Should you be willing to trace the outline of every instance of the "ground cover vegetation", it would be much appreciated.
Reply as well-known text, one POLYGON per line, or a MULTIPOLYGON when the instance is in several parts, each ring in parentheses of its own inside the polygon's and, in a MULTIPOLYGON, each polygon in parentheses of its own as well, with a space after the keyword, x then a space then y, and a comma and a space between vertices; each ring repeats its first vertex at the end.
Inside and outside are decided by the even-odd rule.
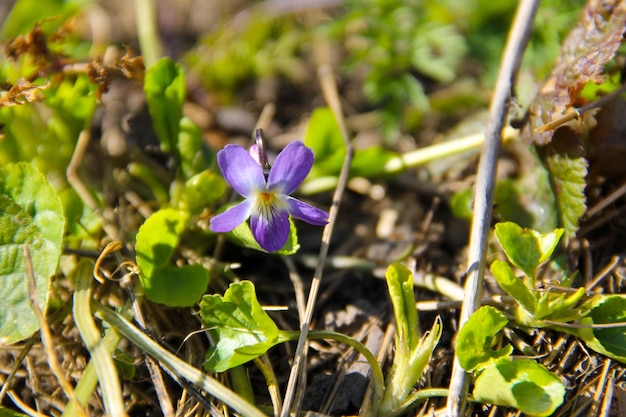
POLYGON ((624 89, 626 2, 615 0, 521 2, 405 0, 246 1, 160 0, 16 0, 0 6, 0 416, 286 416, 295 415, 330 416, 618 416, 626 414, 626 203, 626 138, 624 89), (497 95, 504 79, 512 87, 497 95))

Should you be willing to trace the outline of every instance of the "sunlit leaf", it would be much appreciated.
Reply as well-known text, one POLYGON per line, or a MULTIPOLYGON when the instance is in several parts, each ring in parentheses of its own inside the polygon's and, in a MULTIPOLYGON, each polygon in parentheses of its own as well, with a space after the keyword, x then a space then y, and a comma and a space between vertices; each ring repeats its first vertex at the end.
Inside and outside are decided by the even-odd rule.
POLYGON ((0 341, 9 344, 25 339, 39 328, 39 323, 30 305, 29 292, 25 271, 25 261, 23 255, 23 248, 25 243, 29 244, 40 308, 45 311, 48 300, 48 293, 51 277, 55 273, 60 257, 64 223, 63 212, 59 198, 43 176, 31 165, 24 163, 10 164, 0 168, 0 341))
POLYGON ((80 7, 93 1, 94 0, 48 0, 44 1, 36 0, 20 0, 16 2, 8 16, 2 25, 1 32, 4 38, 10 38, 28 32, 34 24, 38 23, 50 18, 55 17, 61 21, 78 11, 80 7))
POLYGON ((509 356, 512 352, 512 346, 507 345, 497 351, 492 349, 497 340, 497 335, 508 323, 506 317, 494 307, 484 306, 474 312, 460 330, 457 339, 457 356, 461 367, 467 371, 472 371, 482 367, 493 359, 509 356))
POLYGON ((586 197, 584 191, 586 184, 587 169, 588 165, 578 144, 571 140, 569 141, 554 141, 540 149, 543 161, 549 172, 551 186, 556 198, 557 210, 559 225, 565 229, 565 238, 569 240, 578 230, 579 220, 586 211, 586 197))
POLYGON ((476 379, 473 395, 477 401, 491 404, 514 407, 528 415, 535 416, 549 416, 562 404, 565 393, 565 387, 559 377, 540 364, 530 359, 513 360, 502 359, 496 361, 485 368, 476 379))
MULTIPOLYGON (((346 148, 342 134, 334 115, 328 107, 321 107, 314 110, 308 123, 304 139, 305 145, 311 148, 315 155, 315 163, 308 178, 332 175, 338 175, 344 162, 346 148)), ((385 165, 391 158, 398 157, 397 153, 389 151, 379 146, 368 146, 370 147, 355 150, 350 168, 351 176, 375 177, 383 173, 385 165)))
POLYGON ((391 300, 394 310, 394 317, 396 321, 396 355, 400 355, 404 351, 407 356, 407 362, 411 351, 417 346, 419 338, 417 331, 418 327, 418 319, 417 310, 415 306, 415 297, 413 289, 413 275, 407 268, 400 264, 394 263, 387 268, 386 275, 386 280, 391 300))
POLYGON ((222 372, 231 368, 247 362, 263 354, 278 342, 279 330, 273 321, 263 310, 256 297, 254 285, 249 281, 242 282, 230 285, 223 297, 218 295, 205 295, 200 303, 200 316, 205 328, 209 330, 216 336, 217 344, 210 348, 206 356, 205 367, 212 372, 222 372))
POLYGON ((490 267, 491 272, 500 287, 510 295, 528 312, 532 315, 535 313, 537 302, 537 298, 533 292, 528 288, 520 278, 516 277, 512 269, 509 264, 503 261, 494 261, 490 267))
POLYGON ((190 178, 206 169, 210 164, 210 154, 203 145, 202 132, 190 119, 183 117, 180 121, 180 129, 177 144, 177 149, 180 160, 180 168, 184 179, 190 178))
POLYGON ((511 263, 522 270, 534 283, 534 278, 537 267, 551 256, 559 242, 560 239, 563 234, 563 229, 556 229, 551 232, 543 234, 531 229, 525 229, 512 222, 498 223, 495 227, 495 234, 500 244, 511 263))
POLYGON ((388 267, 386 274, 386 280, 393 307, 396 325, 395 348, 392 369, 388 377, 388 382, 381 406, 381 412, 384 413, 394 409, 404 402, 415 385, 419 380, 426 365, 430 359, 432 353, 440 338, 442 329, 440 320, 436 321, 429 333, 420 340, 418 330, 418 317, 415 302, 413 275, 410 270, 397 262, 388 267))
POLYGON ((210 170, 206 170, 195 175, 185 182, 184 186, 178 199, 178 206, 183 209, 193 214, 199 214, 202 210, 215 204, 226 192, 226 183, 223 177, 210 170))
POLYGON ((186 94, 185 78, 182 67, 169 58, 162 58, 146 70, 144 88, 148 106, 155 132, 160 142, 162 150, 166 152, 176 152, 183 106, 186 94))
POLYGON ((574 332, 581 337, 590 348, 611 358, 618 360, 623 363, 626 363, 626 296, 620 295, 609 295, 602 298, 591 299, 592 307, 586 318, 580 319, 581 328, 574 332), (621 326, 606 328, 592 328, 593 325, 611 324, 612 323, 621 323, 621 326))
POLYGON ((170 260, 179 242, 180 237, 185 229, 189 216, 187 212, 171 209, 162 209, 149 217, 139 230, 136 243, 137 263, 140 269, 140 280, 145 291, 147 298, 153 301, 171 306, 190 306, 197 302, 205 292, 209 281, 208 271, 201 265, 197 264, 179 267, 170 265, 170 260))
POLYGON ((332 110, 326 107, 321 107, 314 110, 308 122, 303 142, 308 147, 312 149, 315 155, 315 162, 310 175, 311 178, 324 174, 337 174, 341 168, 345 154, 345 145, 341 131, 332 110))
POLYGON ((0 406, 0 417, 26 417, 29 415, 21 413, 20 413, 10 409, 0 406))

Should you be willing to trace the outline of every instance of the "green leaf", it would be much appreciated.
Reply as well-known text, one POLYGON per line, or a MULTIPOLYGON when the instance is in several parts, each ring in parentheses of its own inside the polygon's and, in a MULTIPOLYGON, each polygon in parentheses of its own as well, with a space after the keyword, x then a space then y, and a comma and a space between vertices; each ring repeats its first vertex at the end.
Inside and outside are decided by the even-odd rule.
POLYGON ((550 301, 549 314, 546 318, 553 321, 558 321, 567 322, 575 320, 581 317, 584 311, 576 307, 576 306, 585 294, 585 288, 581 287, 573 293, 568 295, 566 294, 560 294, 552 299, 550 301))
POLYGON ((471 220, 473 213, 472 207, 473 201, 473 188, 467 188, 455 193, 450 200, 450 207, 454 216, 458 218, 463 219, 471 220))
POLYGON ((392 263, 386 271, 386 280, 393 308, 396 325, 395 348, 392 369, 388 377, 385 391, 381 405, 381 413, 384 414, 393 410, 404 403, 413 388, 422 375, 423 371, 431 356, 434 349, 440 338, 442 330, 441 321, 437 320, 429 333, 420 340, 418 329, 418 318, 414 292, 413 275, 410 270, 398 263, 392 263))
POLYGON ((582 338, 589 347, 595 351, 626 364, 626 296, 620 295, 609 295, 593 299, 588 302, 593 306, 586 317, 579 321, 581 325, 588 326, 615 323, 622 323, 622 326, 609 328, 592 328, 588 327, 575 330, 575 334, 582 338))
POLYGON ((252 360, 263 354, 269 349, 279 342, 279 331, 276 325, 262 308, 256 297, 254 285, 249 281, 243 281, 239 283, 231 284, 223 297, 216 295, 205 295, 200 303, 200 315, 205 328, 209 329, 216 336, 217 342, 207 353, 205 367, 212 372, 222 372, 252 360))
MULTIPOLYGON (((244 222, 227 234, 228 238, 241 246, 268 253, 259 244, 254 237, 250 228, 248 222, 244 222)), ((298 251, 300 247, 297 236, 297 230, 290 216, 289 220, 290 224, 290 233, 286 243, 282 248, 277 251, 273 252, 274 253, 282 255, 293 255, 298 251)))
POLYGON ((205 170, 193 176, 186 181, 176 204, 181 209, 189 212, 192 214, 200 214, 205 208, 213 206, 226 192, 227 188, 223 177, 210 170, 205 170))
POLYGON ((203 171, 206 167, 210 165, 210 152, 203 146, 202 133, 200 129, 190 119, 183 117, 180 121, 180 130, 178 135, 177 150, 180 157, 180 167, 184 178, 187 179, 203 171))
POLYGON ((141 271, 139 278, 146 294, 147 298, 153 301, 171 306, 190 306, 197 302, 205 292, 209 281, 208 271, 202 266, 197 264, 180 267, 170 266, 170 260, 179 242, 180 237, 185 229, 189 216, 187 212, 171 209, 163 209, 153 214, 141 227, 137 235, 136 251, 137 255, 137 263, 141 271))
MULTIPOLYGON (((322 160, 332 156, 341 151, 345 154, 345 145, 341 131, 334 115, 331 109, 327 107, 319 107, 313 111, 309 120, 307 126, 303 141, 306 146, 312 149, 317 159, 322 160)), ((341 159, 344 159, 342 154, 341 159)))
POLYGON ((396 350, 395 354, 398 355, 405 351, 407 363, 403 365, 408 365, 408 356, 416 347, 419 341, 419 336, 417 332, 418 326, 418 321, 417 310, 415 306, 415 297, 413 289, 413 275, 407 268, 398 263, 393 263, 388 268, 386 272, 386 280, 390 296, 394 311, 394 316, 396 323, 396 350))
POLYGON ((370 147, 356 150, 350 168, 350 172, 351 176, 362 176, 370 178, 384 175, 385 166, 391 159, 399 157, 397 153, 389 151, 379 146, 370 146, 370 147))
POLYGON ((345 155, 346 150, 345 145, 341 131, 332 110, 326 107, 321 107, 314 110, 308 122, 303 141, 305 145, 313 150, 315 157, 315 163, 308 177, 313 178, 322 175, 336 174, 340 171, 345 155))
POLYGON ((526 286, 522 280, 515 276, 514 272, 507 262, 501 261, 495 261, 489 269, 500 287, 516 300, 526 311, 532 315, 535 313, 537 305, 537 298, 534 292, 526 286))
POLYGON ((31 165, 24 163, 6 165, 0 169, 0 342, 9 344, 25 339, 40 327, 30 304, 23 254, 24 243, 29 244, 37 289, 39 307, 45 312, 48 300, 48 292, 52 275, 55 273, 60 258, 64 224, 63 210, 59 198, 43 176, 31 165))
POLYGON ((167 57, 159 60, 146 71, 144 86, 149 112, 151 116, 155 132, 161 144, 161 149, 165 152, 178 152, 177 144, 186 92, 185 80, 182 67, 167 57))
POLYGON ((543 234, 531 229, 524 229, 512 222, 496 223, 495 230, 495 234, 500 244, 511 263, 520 269, 534 282, 536 268, 550 257, 554 251, 563 233, 563 229, 556 229, 550 233, 543 234))
MULTIPOLYGON (((388 378, 380 408, 380 415, 385 415, 405 404, 411 393, 414 392, 414 387, 421 378, 423 372, 431 357, 433 352, 441 337, 442 331, 442 326, 440 318, 437 318, 430 331, 425 334, 420 340, 417 346, 411 351, 407 361, 402 361, 394 355, 394 359, 391 372, 388 378)), ((417 328, 414 331, 417 337, 417 328)))
POLYGON ((487 366, 476 379, 473 395, 478 402, 514 407, 526 414, 533 416, 549 416, 562 404, 565 393, 565 388, 559 377, 540 364, 528 359, 514 360, 501 359, 487 366))
POLYGON ((456 68, 467 51, 467 47, 465 41, 465 37, 458 33, 457 28, 453 25, 442 25, 437 22, 427 22, 424 24, 419 25, 416 29, 412 45, 411 61, 413 65, 419 72, 444 83, 452 81, 456 75, 456 68))
POLYGON ((469 372, 482 367, 493 359, 509 356, 513 350, 512 346, 508 345, 498 350, 491 349, 497 341, 496 337, 499 331, 503 329, 509 322, 504 315, 494 307, 487 306, 483 306, 476 311, 459 331, 457 342, 457 356, 460 364, 463 369, 469 372))
POLYGON ((576 234, 580 217, 586 212, 586 198, 584 193, 588 165, 586 160, 582 155, 582 151, 580 146, 574 139, 569 142, 555 140, 549 144, 540 148, 543 161, 549 172, 551 186, 556 199, 559 222, 565 231, 565 238, 568 240, 576 234))

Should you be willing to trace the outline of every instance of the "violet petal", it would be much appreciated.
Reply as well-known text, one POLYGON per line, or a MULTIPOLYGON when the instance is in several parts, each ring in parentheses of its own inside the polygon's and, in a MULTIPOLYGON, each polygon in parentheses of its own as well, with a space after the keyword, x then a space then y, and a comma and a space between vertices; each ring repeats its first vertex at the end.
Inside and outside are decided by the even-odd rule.
POLYGON ((290 214, 295 218, 306 222, 313 225, 320 226, 327 225, 329 214, 324 211, 292 197, 286 197, 285 200, 289 207, 290 214))
POLYGON ((275 207, 265 207, 252 213, 250 225, 254 236, 256 240, 263 249, 269 252, 273 252, 283 247, 287 240, 290 232, 289 214, 287 210, 279 208, 275 207))
POLYGON ((224 177, 233 188, 242 196, 247 198, 251 197, 254 190, 264 190, 266 186, 265 178, 262 170, 258 163, 253 159, 243 147, 229 144, 217 153, 217 158, 218 164, 222 172, 224 177))
POLYGON ((229 232, 245 221, 250 215, 253 203, 253 200, 245 200, 240 203, 230 208, 224 212, 211 218, 210 223, 210 230, 217 232, 229 232))
POLYGON ((305 146, 301 141, 295 141, 286 146, 277 156, 269 174, 268 181, 268 189, 275 189, 284 194, 290 194, 298 188, 308 174, 313 164, 314 158, 313 151, 305 146))

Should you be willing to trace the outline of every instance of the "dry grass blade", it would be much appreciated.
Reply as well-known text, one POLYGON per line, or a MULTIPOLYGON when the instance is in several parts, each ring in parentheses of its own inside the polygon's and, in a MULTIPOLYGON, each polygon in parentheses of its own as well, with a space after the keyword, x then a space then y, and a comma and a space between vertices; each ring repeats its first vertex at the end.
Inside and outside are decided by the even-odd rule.
POLYGON ((42 343, 46 353, 50 368, 54 374, 63 390, 66 395, 74 405, 79 415, 84 416, 88 415, 85 410, 76 397, 73 388, 65 378, 53 347, 54 345, 52 334, 38 302, 37 289, 29 246, 28 244, 24 244, 23 253, 25 263, 25 267, 29 288, 29 293, 31 305, 40 325, 42 343))
MULTIPOLYGON (((481 156, 474 196, 474 215, 472 223, 464 301, 462 307, 459 326, 463 325, 481 303, 485 263, 485 255, 490 225, 497 159, 501 141, 501 133, 504 125, 513 84, 520 64, 522 55, 528 41, 539 1, 535 0, 520 1, 507 42, 490 108, 490 112, 485 135, 485 142, 481 156)), ((455 356, 450 386, 450 393, 447 403, 447 414, 451 417, 462 415, 465 407, 466 375, 455 356)))
POLYGON ((91 288, 93 274, 91 264, 85 261, 79 264, 75 276, 76 288, 74 294, 73 312, 74 320, 83 340, 93 359, 102 391, 105 408, 110 415, 126 416, 119 376, 117 370, 110 353, 100 336, 100 331, 95 324, 91 310, 90 305, 92 295, 91 288))
POLYGON ((91 134, 88 128, 80 132, 80 134, 71 159, 66 171, 67 181, 81 198, 85 205, 98 214, 102 218, 103 224, 102 226, 108 237, 113 240, 117 238, 118 232, 117 228, 107 221, 97 201, 83 181, 79 176, 78 171, 82 163, 87 152, 88 147, 91 140, 91 134))
MULTIPOLYGON (((326 63, 319 65, 318 74, 324 96, 336 119, 342 132, 346 148, 346 154, 340 174, 338 184, 335 190, 329 212, 329 220, 323 231, 321 246, 317 264, 312 281, 305 313, 305 319, 301 324, 301 333, 297 346, 293 365, 292 365, 280 417, 288 417, 296 394, 297 382, 304 363, 308 332, 321 282, 322 275, 329 249, 330 240, 336 221, 340 203, 344 192, 354 151, 348 134, 342 111, 337 88, 331 67, 326 63)), ((315 44, 322 52, 317 55, 322 57, 320 62, 325 62, 328 52, 321 45, 315 44)))

